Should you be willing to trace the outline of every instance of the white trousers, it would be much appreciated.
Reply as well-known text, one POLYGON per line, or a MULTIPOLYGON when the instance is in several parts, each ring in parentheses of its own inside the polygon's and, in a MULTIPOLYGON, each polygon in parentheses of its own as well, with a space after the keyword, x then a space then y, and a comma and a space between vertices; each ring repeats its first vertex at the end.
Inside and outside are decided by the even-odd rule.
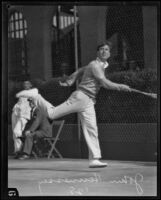
POLYGON ((26 125, 27 121, 25 118, 21 118, 15 115, 14 111, 12 114, 12 130, 13 134, 14 146, 14 151, 15 153, 21 150, 22 146, 22 142, 21 139, 17 138, 20 137, 22 136, 22 133, 26 125))
POLYGON ((53 120, 72 113, 78 112, 79 114, 84 135, 89 151, 89 159, 100 158, 101 158, 101 154, 99 142, 98 137, 98 130, 97 126, 96 117, 94 106, 94 101, 89 97, 81 91, 77 90, 78 91, 73 92, 69 98, 63 103, 58 106, 54 107, 48 102, 40 95, 38 95, 37 100, 37 104, 39 107, 47 112, 49 118, 53 120))

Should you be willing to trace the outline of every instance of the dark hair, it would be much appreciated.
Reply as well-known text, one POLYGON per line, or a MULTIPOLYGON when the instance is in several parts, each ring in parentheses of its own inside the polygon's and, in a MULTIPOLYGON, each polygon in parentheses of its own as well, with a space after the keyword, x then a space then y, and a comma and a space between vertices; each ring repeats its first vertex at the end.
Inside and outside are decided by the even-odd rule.
POLYGON ((26 82, 30 83, 32 89, 33 85, 33 84, 31 80, 29 79, 25 79, 27 80, 23 80, 22 85, 23 90, 24 89, 24 85, 26 82))
POLYGON ((97 46, 97 50, 98 52, 100 48, 106 45, 109 46, 109 47, 111 51, 112 46, 111 42, 107 41, 107 42, 102 43, 97 46))

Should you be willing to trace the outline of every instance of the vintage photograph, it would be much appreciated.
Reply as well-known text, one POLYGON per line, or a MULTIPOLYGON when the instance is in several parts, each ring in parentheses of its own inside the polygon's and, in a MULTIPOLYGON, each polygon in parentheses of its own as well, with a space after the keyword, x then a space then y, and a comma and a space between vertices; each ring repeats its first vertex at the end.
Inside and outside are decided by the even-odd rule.
POLYGON ((3 72, 6 74, 2 80, 8 92, 3 99, 3 110, 5 122, 7 129, 4 147, 6 148, 7 166, 7 196, 32 197, 53 197, 63 196, 74 197, 113 197, 117 196, 122 197, 128 196, 133 197, 157 197, 158 193, 157 186, 157 171, 159 151, 158 135, 159 131, 159 81, 158 77, 160 42, 160 25, 159 21, 160 1, 118 2, 91 3, 49 2, 27 3, 3 3, 3 31, 2 31, 4 51, 3 72))

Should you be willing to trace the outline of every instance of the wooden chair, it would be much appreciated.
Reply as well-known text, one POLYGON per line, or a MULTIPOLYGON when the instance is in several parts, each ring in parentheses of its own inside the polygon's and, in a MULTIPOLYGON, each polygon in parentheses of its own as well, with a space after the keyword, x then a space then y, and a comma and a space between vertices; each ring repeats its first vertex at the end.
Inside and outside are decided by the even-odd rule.
POLYGON ((55 152, 58 156, 59 158, 63 158, 63 157, 56 147, 56 145, 59 139, 59 137, 65 122, 65 120, 56 120, 58 121, 53 121, 52 124, 52 137, 45 137, 44 140, 49 144, 50 148, 47 155, 48 159, 52 157, 52 156, 54 157, 53 153, 55 150, 55 152), (58 128, 57 132, 56 130, 55 132, 56 128, 56 125, 58 128))

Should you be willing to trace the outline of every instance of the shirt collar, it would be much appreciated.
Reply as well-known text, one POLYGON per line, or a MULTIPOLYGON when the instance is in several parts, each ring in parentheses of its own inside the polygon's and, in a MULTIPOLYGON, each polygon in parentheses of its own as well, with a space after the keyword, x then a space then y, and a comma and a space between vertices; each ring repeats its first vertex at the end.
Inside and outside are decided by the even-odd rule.
POLYGON ((109 65, 107 61, 103 62, 103 60, 102 62, 98 56, 96 59, 96 60, 102 64, 104 68, 107 68, 109 65))

